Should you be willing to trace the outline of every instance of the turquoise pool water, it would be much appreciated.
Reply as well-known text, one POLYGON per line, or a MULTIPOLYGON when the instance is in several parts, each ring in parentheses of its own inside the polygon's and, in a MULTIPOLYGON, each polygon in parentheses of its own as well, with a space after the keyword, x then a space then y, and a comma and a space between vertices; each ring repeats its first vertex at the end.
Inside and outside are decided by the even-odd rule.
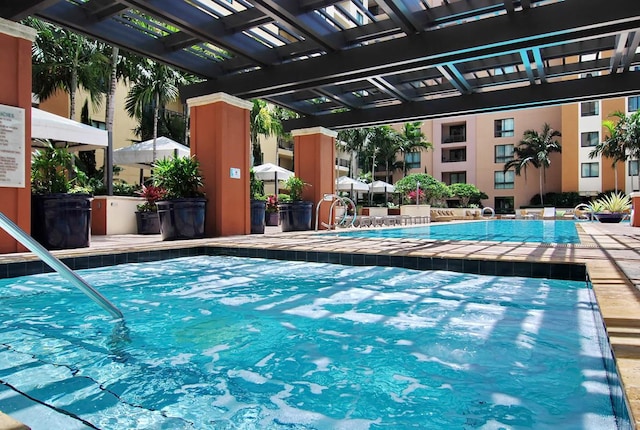
MULTIPOLYGON (((615 429, 616 421, 597 331, 600 325, 588 285, 580 282, 470 275, 443 271, 424 272, 386 267, 362 267, 227 257, 196 257, 80 271, 81 275, 124 311, 126 328, 113 323, 96 304, 52 274, 1 280, 0 380, 5 384, 67 414, 94 429, 520 429, 615 429)), ((17 405, 19 396, 0 396, 0 409, 32 425, 36 418, 17 405)))
POLYGON ((376 229, 361 228, 357 230, 341 231, 335 234, 342 236, 368 238, 399 238, 445 240, 524 242, 551 243, 580 243, 574 221, 562 220, 489 220, 464 223, 437 223, 426 226, 376 229))

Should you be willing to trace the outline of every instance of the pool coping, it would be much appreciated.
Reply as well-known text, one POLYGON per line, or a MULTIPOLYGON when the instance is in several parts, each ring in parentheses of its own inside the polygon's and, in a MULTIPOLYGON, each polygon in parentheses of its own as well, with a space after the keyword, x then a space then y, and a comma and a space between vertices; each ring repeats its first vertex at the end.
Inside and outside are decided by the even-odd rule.
MULTIPOLYGON (((169 258, 197 255, 232 255, 300 261, 311 261, 355 265, 395 266, 421 270, 446 270, 487 275, 541 277, 590 281, 603 319, 634 428, 640 423, 640 305, 640 229, 624 225, 608 225, 596 223, 581 223, 579 227, 581 243, 568 245, 524 242, 497 242, 445 241, 405 239, 353 239, 310 231, 306 232, 276 233, 272 230, 267 234, 166 242, 153 238, 130 235, 92 238, 92 247, 52 252, 60 259, 75 269, 106 266, 114 264, 153 261, 169 258)), ((35 270, 38 274, 48 270, 39 267, 38 257, 30 253, 0 255, 0 277, 8 277, 10 266, 13 274, 35 270)))

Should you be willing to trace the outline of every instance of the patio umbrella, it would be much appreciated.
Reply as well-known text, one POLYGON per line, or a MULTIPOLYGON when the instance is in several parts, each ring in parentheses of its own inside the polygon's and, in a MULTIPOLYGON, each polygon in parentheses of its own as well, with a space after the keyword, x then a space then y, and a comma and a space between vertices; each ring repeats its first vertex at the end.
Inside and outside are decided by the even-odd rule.
MULTIPOLYGON (((50 140, 56 146, 60 146, 56 142, 62 142, 69 147, 83 145, 75 149, 87 150, 107 148, 108 142, 108 136, 107 131, 94 127, 48 112, 32 107, 31 112, 32 117, 31 130, 32 139, 44 139, 50 140)), ((34 140, 31 146, 43 146, 40 142, 34 140)))
POLYGON ((370 194, 385 194, 385 202, 388 202, 388 193, 391 193, 395 191, 395 187, 393 185, 381 180, 377 180, 370 184, 370 194))
MULTIPOLYGON (((153 161, 153 139, 148 140, 125 147, 117 149, 113 151, 113 164, 136 166, 140 168, 150 168, 153 161)), ((190 148, 172 140, 172 139, 163 136, 156 139, 156 159, 170 158, 175 155, 181 157, 190 157, 190 148)))
POLYGON ((278 191, 278 180, 286 180, 295 175, 294 173, 284 168, 274 164, 270 163, 264 163, 264 164, 253 167, 254 173, 256 178, 263 181, 275 181, 275 194, 277 197, 278 191))
POLYGON ((351 198, 353 198, 354 191, 359 192, 369 192, 369 185, 363 182, 351 178, 346 176, 340 176, 336 181, 336 189, 339 191, 350 191, 351 198))

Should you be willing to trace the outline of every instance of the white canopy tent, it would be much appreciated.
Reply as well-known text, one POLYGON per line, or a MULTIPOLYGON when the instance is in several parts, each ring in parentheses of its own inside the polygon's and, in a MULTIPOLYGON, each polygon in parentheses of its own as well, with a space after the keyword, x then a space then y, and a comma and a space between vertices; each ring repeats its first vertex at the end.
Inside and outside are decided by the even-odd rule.
POLYGON ((395 187, 393 185, 383 181, 378 180, 371 183, 369 187, 370 187, 370 192, 374 194, 391 193, 395 191, 395 187))
POLYGON ((352 200, 355 200, 354 192, 369 192, 369 185, 361 181, 353 179, 346 176, 342 176, 336 179, 336 191, 348 191, 352 200))
MULTIPOLYGON (((32 139, 43 139, 50 140, 55 146, 58 141, 76 149, 88 150, 104 148, 108 147, 108 135, 107 131, 94 127, 57 115, 36 108, 32 108, 32 122, 31 131, 32 139)), ((37 140, 33 142, 33 146, 40 146, 37 140)))
MULTIPOLYGON (((117 149, 113 151, 113 165, 126 165, 149 169, 153 161, 153 139, 148 140, 125 147, 117 149)), ((156 139, 156 159, 170 158, 176 155, 180 157, 190 157, 190 148, 172 140, 163 136, 156 139)))
POLYGON ((286 180, 294 176, 294 172, 292 172, 280 166, 276 165, 272 163, 264 163, 264 164, 252 167, 256 178, 260 180, 269 182, 274 181, 274 194, 277 195, 278 193, 278 180, 286 180))

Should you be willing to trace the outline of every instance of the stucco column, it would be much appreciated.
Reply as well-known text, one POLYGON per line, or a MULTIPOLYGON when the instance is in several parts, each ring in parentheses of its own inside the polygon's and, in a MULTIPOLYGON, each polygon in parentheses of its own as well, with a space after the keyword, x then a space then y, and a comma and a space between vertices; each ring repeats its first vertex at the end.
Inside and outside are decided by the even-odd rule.
POLYGON ((632 200, 631 225, 631 226, 636 227, 640 227, 640 192, 631 192, 630 196, 632 200))
POLYGON ((252 103, 223 93, 210 94, 186 100, 190 110, 190 142, 191 154, 196 156, 200 163, 205 185, 204 190, 207 200, 205 236, 210 237, 250 234, 250 192, 249 188, 250 144, 249 138, 250 114, 252 103))
MULTIPOLYGON (((0 63, 0 104, 12 108, 19 108, 19 118, 13 124, 20 124, 20 128, 24 127, 24 149, 24 157, 20 157, 17 161, 24 164, 24 180, 20 186, 0 186, 0 211, 13 221, 23 230, 30 234, 31 213, 30 169, 31 159, 31 47, 37 32, 31 28, 0 18, 0 52, 2 56, 0 63)), ((27 250, 0 228, 0 253, 21 252, 27 250)), ((0 130, 0 145, 6 145, 1 148, 3 153, 11 154, 20 149, 8 146, 15 145, 7 135, 16 136, 15 131, 0 130)), ((3 163, 13 163, 5 159, 3 163)), ((6 165, 0 169, 7 169, 6 165)))
MULTIPOLYGON (((315 128, 293 130, 292 135, 294 139, 294 174, 308 184, 304 189, 302 199, 313 202, 312 228, 315 224, 315 211, 317 203, 322 199, 325 194, 333 194, 335 190, 335 139, 338 133, 320 126, 315 128)), ((328 202, 320 206, 319 224, 328 222, 330 205, 328 202)))

